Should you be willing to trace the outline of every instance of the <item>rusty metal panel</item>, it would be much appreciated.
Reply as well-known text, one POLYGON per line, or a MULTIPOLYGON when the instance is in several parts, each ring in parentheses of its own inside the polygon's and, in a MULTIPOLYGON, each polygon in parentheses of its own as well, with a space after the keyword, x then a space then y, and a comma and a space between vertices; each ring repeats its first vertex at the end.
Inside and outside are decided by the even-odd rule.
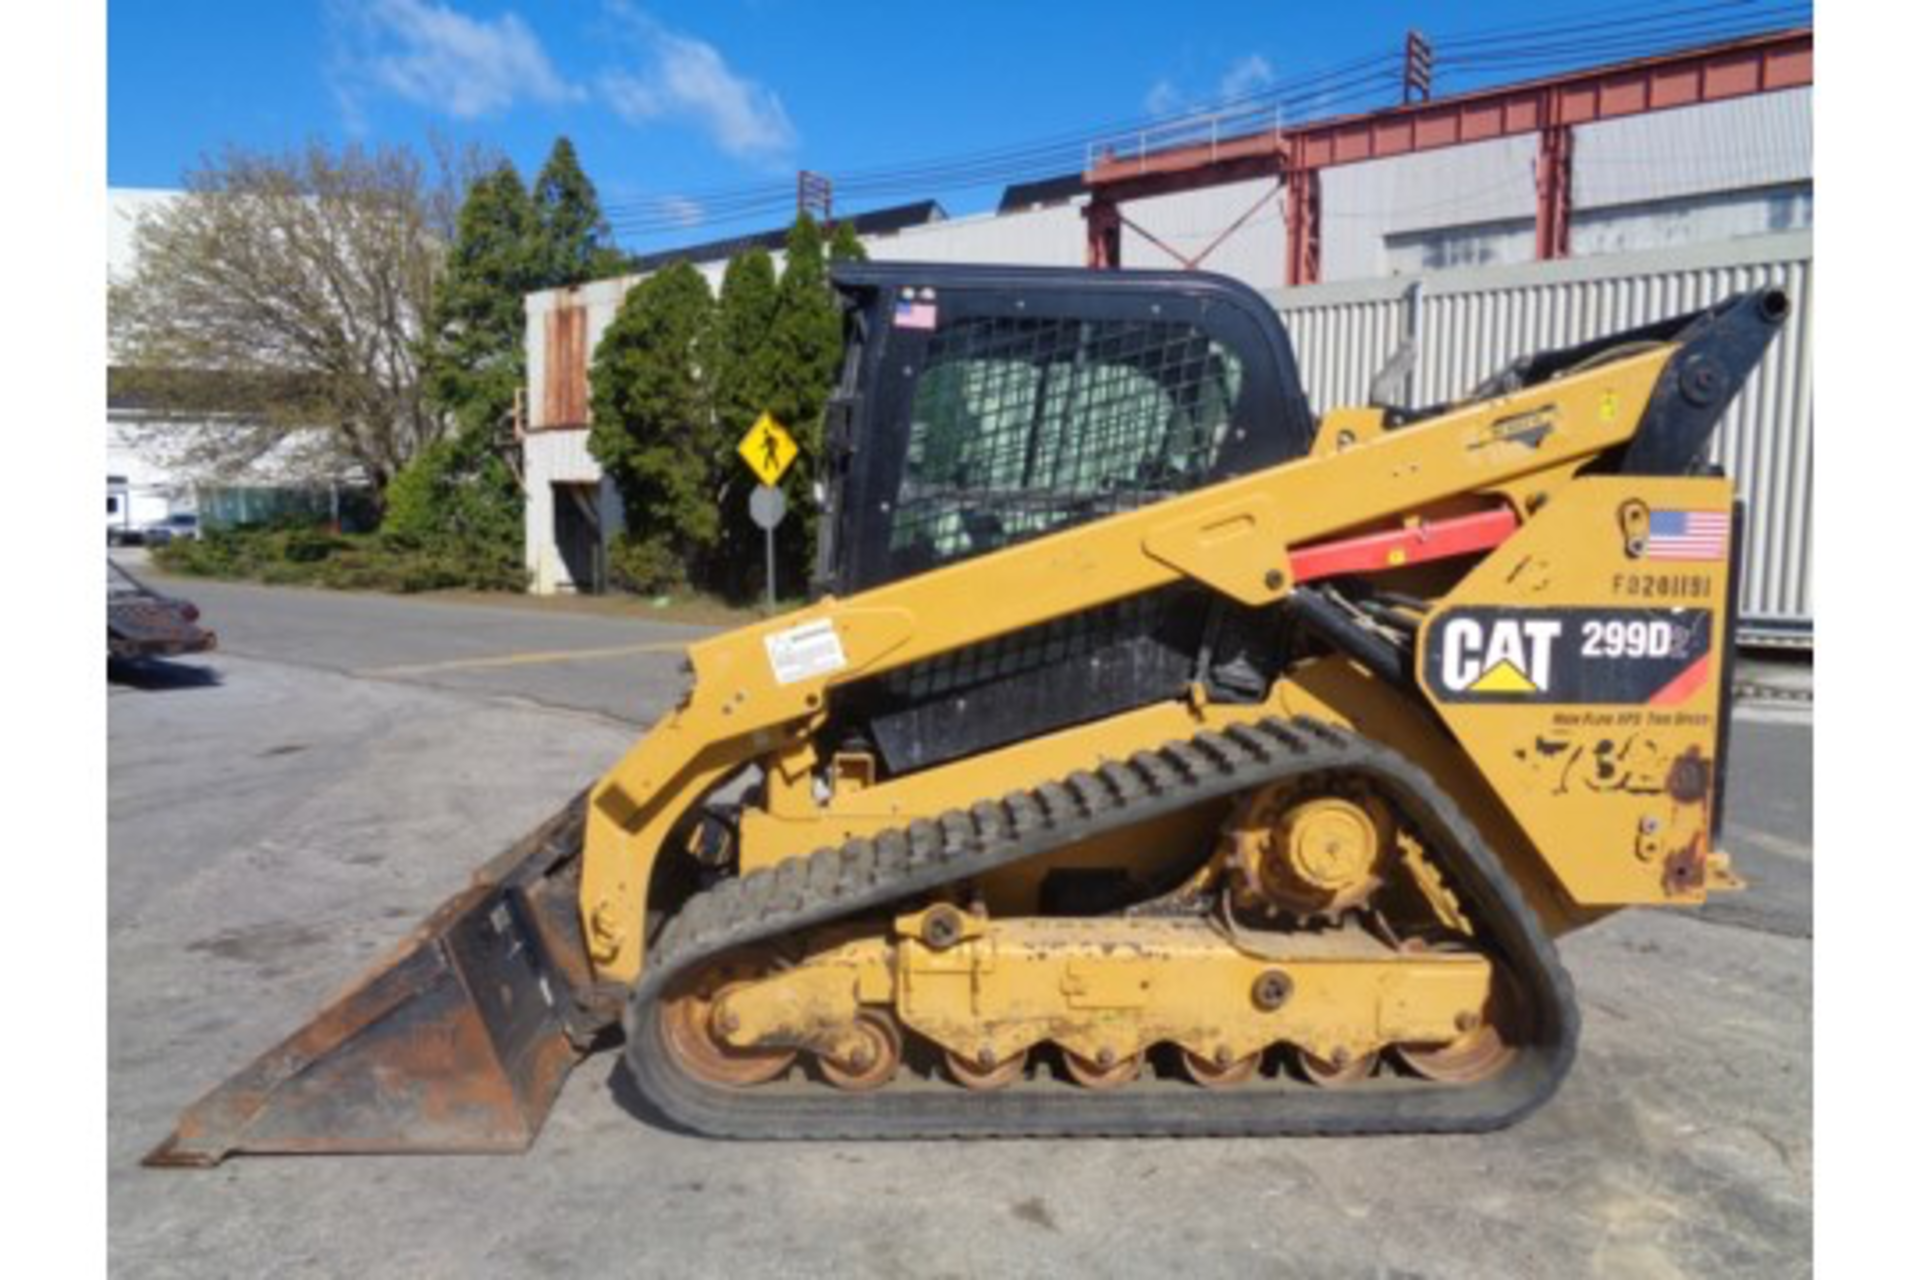
POLYGON ((556 307, 544 314, 545 344, 542 393, 537 402, 532 428, 538 430, 587 426, 588 422, 588 378, 587 307, 578 303, 556 307))
MULTIPOLYGON (((1501 267, 1422 274, 1415 404, 1442 403, 1464 394, 1504 364, 1525 353, 1584 341, 1709 304, 1732 293, 1777 286, 1787 292, 1796 310, 1720 424, 1709 457, 1734 475, 1747 508, 1740 627, 1742 640, 1811 642, 1813 615, 1812 535, 1813 467, 1812 380, 1813 269, 1811 233, 1799 232, 1713 244, 1501 267)), ((1293 335, 1310 400, 1316 411, 1365 401, 1369 382, 1401 340, 1405 287, 1414 276, 1385 281, 1320 285, 1268 293, 1293 335)))
POLYGON ((476 1152, 524 1150, 533 1141, 583 1046, 605 1026, 603 1010, 587 1011, 574 997, 587 965, 576 922, 577 864, 585 812, 583 795, 479 871, 473 884, 437 908, 401 945, 300 1029, 185 1110, 173 1132, 144 1159, 152 1166, 208 1167, 237 1152, 476 1152))

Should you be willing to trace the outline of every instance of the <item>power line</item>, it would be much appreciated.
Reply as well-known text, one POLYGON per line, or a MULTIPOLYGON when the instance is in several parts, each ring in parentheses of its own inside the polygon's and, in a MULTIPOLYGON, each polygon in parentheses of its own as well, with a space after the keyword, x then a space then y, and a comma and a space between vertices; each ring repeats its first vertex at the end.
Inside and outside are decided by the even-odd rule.
POLYGON ((1452 49, 1466 49, 1484 45, 1595 31, 1617 32, 1650 22, 1661 22, 1699 14, 1731 14, 1748 10, 1769 0, 1715 0, 1689 5, 1678 5, 1655 2, 1608 8, 1603 16, 1568 15, 1532 23, 1467 29, 1440 33, 1429 38, 1452 49))
MULTIPOLYGON (((835 174, 836 192, 896 190, 908 184, 944 184, 990 174, 998 177, 1013 171, 1080 169, 1089 143, 1124 133, 1177 126, 1181 122, 1264 105, 1282 106, 1313 101, 1319 94, 1347 95, 1357 84, 1369 88, 1385 83, 1397 68, 1396 54, 1383 54, 1308 75, 1212 104, 1206 112, 1166 120, 1140 119, 1057 135, 1045 140, 899 165, 839 171, 835 174)), ((752 187, 645 197, 607 205, 609 213, 635 215, 634 220, 672 222, 687 201, 720 210, 762 205, 770 198, 778 201, 791 192, 788 183, 752 187)))
MULTIPOLYGON (((890 171, 875 170, 834 181, 837 195, 873 199, 935 190, 956 192, 1078 172, 1085 161, 1087 143, 1083 134, 1072 142, 992 159, 927 164, 890 171)), ((611 217, 616 230, 640 234, 688 229, 685 204, 689 200, 701 205, 700 225, 718 227, 745 221, 791 206, 791 189, 785 184, 726 194, 710 206, 696 197, 661 197, 657 203, 635 202, 618 207, 636 210, 611 217)), ((1373 102, 1398 85, 1398 69, 1387 67, 1358 76, 1348 75, 1342 83, 1322 76, 1305 79, 1308 88, 1278 87, 1234 101, 1259 100, 1275 112, 1276 125, 1291 108, 1308 107, 1324 112, 1373 102)), ((1170 132, 1184 121, 1169 121, 1155 127, 1170 132)), ((1207 120, 1208 115, 1186 119, 1185 123, 1207 120)))
MULTIPOLYGON (((1676 24, 1663 28, 1625 34, 1539 42, 1507 49, 1491 49, 1463 54, 1440 51, 1436 56, 1437 65, 1456 67, 1491 67, 1523 62, 1559 60, 1585 64, 1617 54, 1649 56, 1669 48, 1712 43, 1750 33, 1749 27, 1714 20, 1702 23, 1676 24)), ((1780 19, 1778 26, 1792 25, 1785 19, 1805 13, 1798 5, 1767 11, 1780 19)))
MULTIPOLYGON (((1058 133, 1024 142, 834 172, 836 196, 862 204, 907 195, 950 194, 1081 172, 1092 149, 1131 142, 1145 151, 1149 140, 1172 138, 1184 130, 1216 129, 1228 119, 1239 137, 1257 114, 1270 113, 1276 127, 1302 111, 1321 116, 1388 104, 1399 91, 1402 55, 1398 46, 1228 98, 1174 118, 1145 117, 1058 133)), ((1662 52, 1671 47, 1709 43, 1811 21, 1811 5, 1773 0, 1706 0, 1688 5, 1644 3, 1526 23, 1467 29, 1432 37, 1435 79, 1457 93, 1492 78, 1539 75, 1625 56, 1662 52)), ((764 220, 792 208, 792 185, 784 181, 632 198, 606 206, 614 230, 641 238, 764 220)))

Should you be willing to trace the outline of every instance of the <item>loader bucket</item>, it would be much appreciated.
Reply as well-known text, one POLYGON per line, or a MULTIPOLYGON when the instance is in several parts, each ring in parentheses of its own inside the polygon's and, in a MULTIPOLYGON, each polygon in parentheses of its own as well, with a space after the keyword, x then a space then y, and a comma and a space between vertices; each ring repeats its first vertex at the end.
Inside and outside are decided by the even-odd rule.
POLYGON ((579 800, 477 874, 474 883, 437 909, 404 943, 301 1029, 183 1112, 174 1132, 144 1159, 149 1166, 212 1166, 231 1153, 514 1152, 529 1147, 591 1032, 573 997, 587 974, 573 913, 582 805, 579 800))

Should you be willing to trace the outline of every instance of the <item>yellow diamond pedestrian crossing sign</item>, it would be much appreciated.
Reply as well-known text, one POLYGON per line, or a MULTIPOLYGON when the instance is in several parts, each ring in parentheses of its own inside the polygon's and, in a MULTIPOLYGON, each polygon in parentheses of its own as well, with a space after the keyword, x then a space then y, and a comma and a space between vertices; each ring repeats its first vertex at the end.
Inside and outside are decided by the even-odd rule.
POLYGON ((790 434, 771 414, 763 413, 737 446, 738 453, 764 485, 775 485, 797 455, 798 447, 790 434))

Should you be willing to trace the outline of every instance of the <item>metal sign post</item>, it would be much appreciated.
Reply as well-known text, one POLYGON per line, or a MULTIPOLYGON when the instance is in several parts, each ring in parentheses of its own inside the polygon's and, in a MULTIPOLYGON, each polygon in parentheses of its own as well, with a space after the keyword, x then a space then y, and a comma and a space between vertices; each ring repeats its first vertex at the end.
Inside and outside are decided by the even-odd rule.
POLYGON ((771 485, 759 485, 750 494, 749 509, 753 522, 764 530, 767 574, 767 603, 770 610, 775 606, 776 597, 775 582, 775 552, 773 532, 786 514, 787 506, 783 490, 771 485))
POLYGON ((765 531, 767 566, 767 602, 770 612, 776 605, 774 530, 783 519, 787 509, 786 498, 776 484, 798 454, 798 447, 789 433, 770 413, 763 413, 737 446, 737 452, 762 483, 750 495, 749 512, 754 522, 765 531))

